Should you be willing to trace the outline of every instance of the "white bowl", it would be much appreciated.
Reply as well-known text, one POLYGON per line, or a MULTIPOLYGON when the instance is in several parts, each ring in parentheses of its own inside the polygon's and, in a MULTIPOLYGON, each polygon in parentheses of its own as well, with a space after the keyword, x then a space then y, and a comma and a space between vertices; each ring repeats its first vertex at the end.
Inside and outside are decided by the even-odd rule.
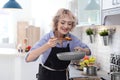
POLYGON ((68 52, 58 53, 57 55, 58 59, 63 60, 79 60, 83 58, 84 58, 85 54, 85 53, 77 51, 73 52, 68 52))

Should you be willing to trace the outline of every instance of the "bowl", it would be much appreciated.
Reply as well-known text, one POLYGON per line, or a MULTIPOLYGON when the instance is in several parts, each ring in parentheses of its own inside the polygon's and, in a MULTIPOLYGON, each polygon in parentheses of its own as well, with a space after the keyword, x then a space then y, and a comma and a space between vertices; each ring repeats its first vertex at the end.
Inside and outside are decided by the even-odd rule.
POLYGON ((79 60, 83 58, 84 58, 85 54, 84 52, 80 52, 77 51, 73 52, 66 52, 58 53, 57 55, 58 59, 63 60, 79 60))

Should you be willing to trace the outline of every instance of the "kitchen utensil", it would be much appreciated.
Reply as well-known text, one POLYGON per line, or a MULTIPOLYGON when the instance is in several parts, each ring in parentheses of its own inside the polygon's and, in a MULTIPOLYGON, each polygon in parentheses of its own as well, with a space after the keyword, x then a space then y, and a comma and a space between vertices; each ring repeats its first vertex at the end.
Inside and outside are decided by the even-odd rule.
POLYGON ((112 73, 111 74, 111 80, 120 80, 120 72, 114 72, 112 73))
POLYGON ((91 76, 96 76, 97 74, 97 68, 94 66, 87 66, 83 68, 84 75, 85 74, 91 76))
POLYGON ((62 40, 71 41, 73 39, 69 36, 67 36, 61 37, 58 31, 55 31, 55 34, 58 39, 58 40, 62 40))
POLYGON ((85 53, 77 51, 73 52, 66 52, 58 53, 57 56, 60 60, 78 60, 82 59, 85 55, 85 53))

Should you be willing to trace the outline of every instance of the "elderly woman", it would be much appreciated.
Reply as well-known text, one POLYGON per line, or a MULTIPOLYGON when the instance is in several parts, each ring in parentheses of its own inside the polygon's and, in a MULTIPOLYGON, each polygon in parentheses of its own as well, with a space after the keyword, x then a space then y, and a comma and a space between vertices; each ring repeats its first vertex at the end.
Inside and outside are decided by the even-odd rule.
POLYGON ((34 45, 28 53, 28 55, 26 57, 26 62, 29 62, 34 61, 38 59, 38 57, 40 58, 39 73, 38 72, 39 77, 38 80, 67 80, 66 75, 66 70, 70 62, 71 61, 63 61, 58 59, 56 55, 57 53, 64 52, 70 52, 75 50, 73 49, 77 49, 84 52, 88 55, 90 55, 90 50, 87 45, 83 43, 76 37, 72 34, 69 33, 76 25, 77 22, 75 17, 70 10, 61 8, 63 9, 58 10, 57 14, 54 16, 53 21, 53 30, 51 31, 41 38, 41 40, 34 45))

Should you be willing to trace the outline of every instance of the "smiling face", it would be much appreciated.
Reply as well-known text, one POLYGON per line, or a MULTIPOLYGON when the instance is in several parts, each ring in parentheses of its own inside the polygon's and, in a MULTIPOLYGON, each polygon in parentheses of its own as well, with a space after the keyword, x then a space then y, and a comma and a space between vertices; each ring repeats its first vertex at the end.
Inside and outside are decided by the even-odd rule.
POLYGON ((58 11, 54 18, 53 19, 53 28, 55 33, 57 31, 60 35, 64 35, 70 32, 75 26, 77 22, 76 18, 75 17, 70 10, 66 9, 62 9, 58 10, 58 11))
POLYGON ((68 17, 67 17, 60 19, 58 22, 57 30, 59 33, 64 35, 70 32, 73 26, 71 25, 73 25, 73 21, 68 17))

